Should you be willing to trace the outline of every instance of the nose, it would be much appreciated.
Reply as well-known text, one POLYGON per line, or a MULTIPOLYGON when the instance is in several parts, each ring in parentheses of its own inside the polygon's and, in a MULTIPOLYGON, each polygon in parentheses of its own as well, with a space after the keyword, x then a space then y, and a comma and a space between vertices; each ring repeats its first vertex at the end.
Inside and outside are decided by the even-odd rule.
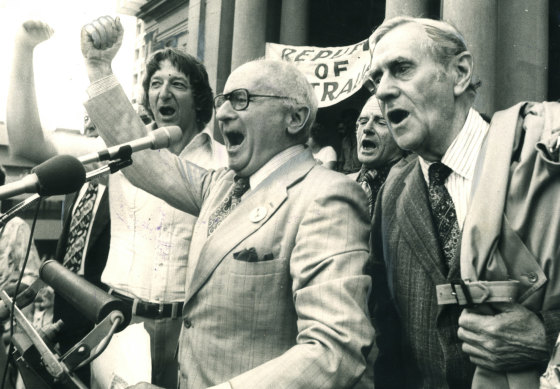
POLYGON ((370 134, 374 132, 374 118, 372 117, 370 117, 367 122, 363 125, 362 131, 365 133, 370 134))
POLYGON ((376 94, 377 98, 383 102, 385 102, 390 99, 398 96, 399 91, 394 79, 389 73, 384 73, 381 78, 376 89, 376 94))
POLYGON ((162 86, 160 92, 160 97, 163 99, 169 99, 171 96, 170 84, 168 82, 164 82, 162 86))
POLYGON ((230 101, 226 100, 216 111, 216 119, 220 121, 226 121, 234 119, 237 115, 237 111, 234 110, 230 101))

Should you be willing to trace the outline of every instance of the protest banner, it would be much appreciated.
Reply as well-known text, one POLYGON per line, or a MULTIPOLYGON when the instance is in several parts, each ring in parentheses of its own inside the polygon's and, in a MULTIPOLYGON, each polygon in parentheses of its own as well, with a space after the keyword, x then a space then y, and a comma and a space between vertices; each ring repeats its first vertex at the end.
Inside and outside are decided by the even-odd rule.
POLYGON ((294 46, 271 43, 266 43, 265 59, 270 59, 290 61, 304 73, 313 87, 319 102, 319 107, 325 107, 333 105, 349 97, 360 89, 371 65, 370 43, 369 38, 363 41, 353 45, 341 47, 330 47, 294 46))

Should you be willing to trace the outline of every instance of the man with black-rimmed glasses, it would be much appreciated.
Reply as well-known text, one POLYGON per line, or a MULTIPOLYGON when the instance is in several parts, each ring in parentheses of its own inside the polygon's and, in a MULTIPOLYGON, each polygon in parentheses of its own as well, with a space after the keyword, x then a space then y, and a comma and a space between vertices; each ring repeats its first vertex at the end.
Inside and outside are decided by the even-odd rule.
MULTIPOLYGON (((317 110, 317 100, 304 75, 289 63, 274 61, 253 61, 235 69, 226 82, 223 94, 215 97, 214 105, 228 155, 228 169, 208 170, 180 159, 167 151, 137 153, 134 164, 124 172, 132 182, 180 209, 198 216, 189 253, 183 321, 179 347, 180 388, 198 388, 216 386, 222 388, 343 388, 370 387, 360 380, 366 368, 365 357, 372 343, 373 331, 367 316, 366 300, 371 279, 363 273, 368 254, 368 216, 365 196, 359 185, 342 175, 317 165, 305 143, 317 110)), ((110 145, 141 136, 144 126, 128 102, 121 87, 116 85, 97 96, 92 96, 85 106, 105 141, 110 145)), ((119 33, 118 23, 106 23, 100 22, 107 34, 83 35, 83 43, 102 48, 86 61, 93 84, 110 75, 111 52, 119 33)), ((97 29, 91 24, 86 30, 97 29)))

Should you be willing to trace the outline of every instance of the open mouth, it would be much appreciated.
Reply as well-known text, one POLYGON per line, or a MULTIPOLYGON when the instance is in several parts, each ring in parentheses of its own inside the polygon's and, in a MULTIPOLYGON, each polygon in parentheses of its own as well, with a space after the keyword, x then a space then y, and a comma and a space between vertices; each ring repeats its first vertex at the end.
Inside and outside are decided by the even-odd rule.
POLYGON ((361 145, 363 150, 372 150, 376 148, 378 148, 377 147, 376 143, 370 140, 366 139, 363 139, 361 145))
POLYGON ((226 139, 227 138, 229 145, 233 147, 239 145, 244 142, 245 136, 240 132, 235 131, 231 131, 225 134, 226 139))
POLYGON ((164 116, 169 116, 173 115, 176 111, 173 107, 165 106, 163 106, 159 108, 159 110, 160 114, 164 116))
POLYGON ((387 114, 389 121, 393 124, 397 124, 397 125, 404 120, 409 116, 409 112, 405 110, 400 109, 396 109, 391 111, 387 114))

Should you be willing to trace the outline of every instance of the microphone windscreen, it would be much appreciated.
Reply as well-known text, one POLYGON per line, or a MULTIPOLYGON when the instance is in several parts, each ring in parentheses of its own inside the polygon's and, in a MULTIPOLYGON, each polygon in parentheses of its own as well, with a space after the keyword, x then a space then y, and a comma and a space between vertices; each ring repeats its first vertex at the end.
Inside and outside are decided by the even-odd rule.
POLYGON ((167 127, 162 127, 155 130, 151 133, 153 140, 151 148, 155 150, 156 149, 166 148, 178 141, 182 138, 182 132, 179 126, 169 126, 167 127))
POLYGON ((43 196, 57 195, 64 194, 68 194, 79 190, 86 180, 86 175, 84 167, 80 161, 76 158, 68 155, 60 155, 49 159, 41 164, 32 169, 32 173, 36 173, 39 183, 39 188, 38 193, 43 196))

